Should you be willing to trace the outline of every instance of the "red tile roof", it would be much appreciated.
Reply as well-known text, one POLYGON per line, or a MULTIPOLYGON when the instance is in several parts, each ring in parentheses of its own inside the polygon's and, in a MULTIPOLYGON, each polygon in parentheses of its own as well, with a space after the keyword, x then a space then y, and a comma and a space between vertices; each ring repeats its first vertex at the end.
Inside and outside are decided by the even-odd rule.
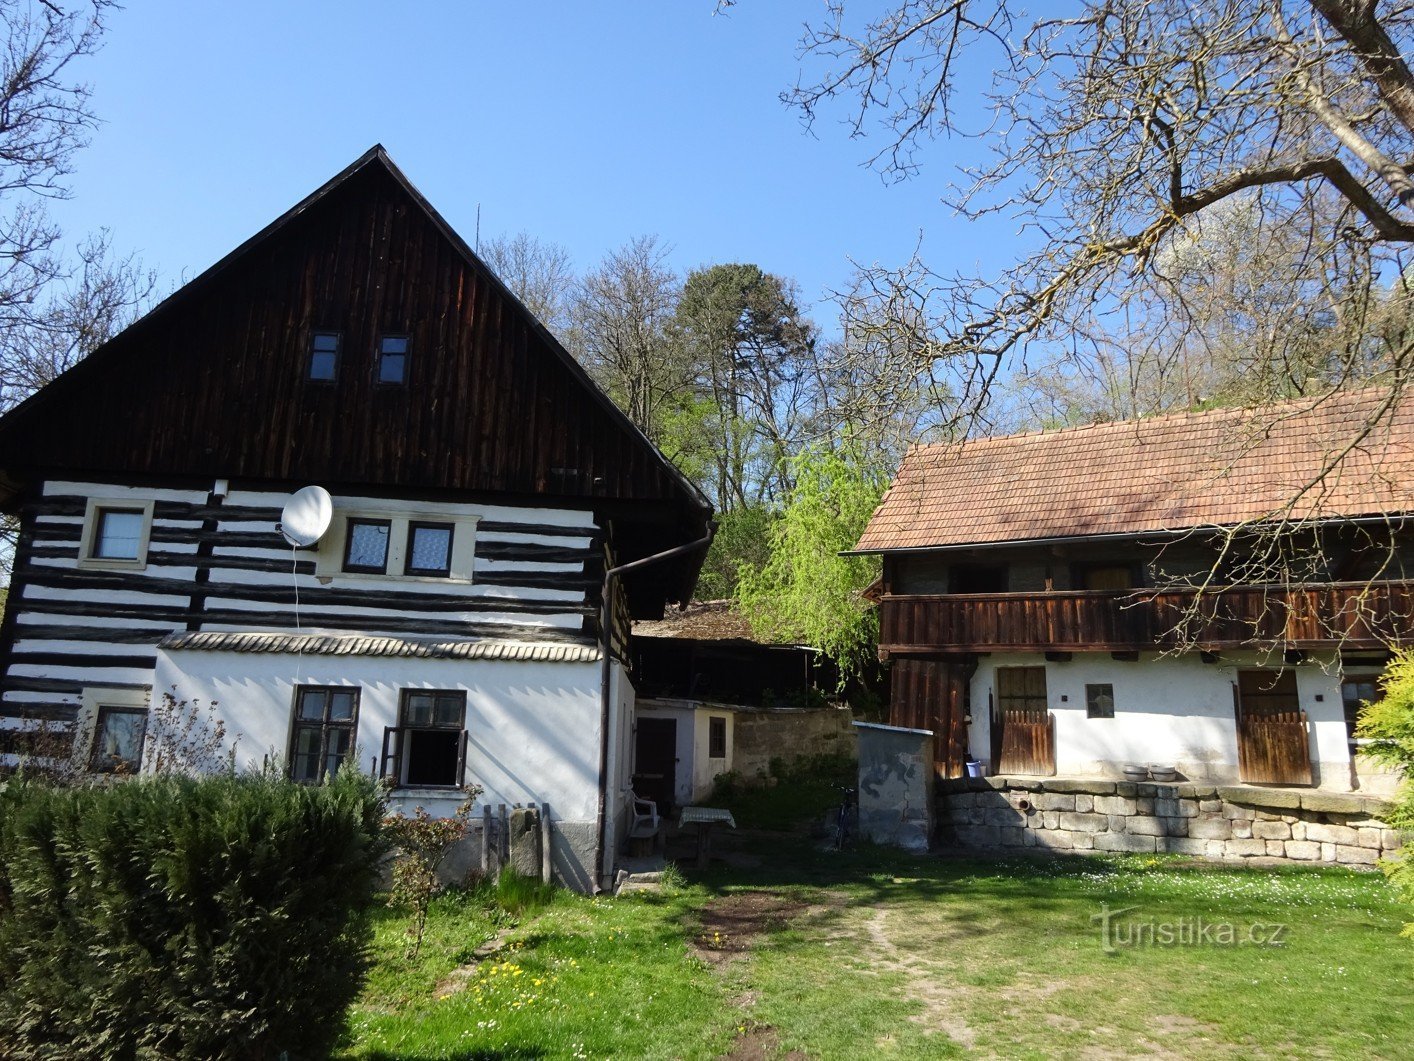
POLYGON ((1294 519, 1353 517, 1414 511, 1414 398, 1394 398, 1386 388, 1369 388, 1253 409, 1220 409, 1054 431, 914 447, 908 454, 856 547, 865 552, 1226 526, 1279 515, 1285 505, 1294 519))

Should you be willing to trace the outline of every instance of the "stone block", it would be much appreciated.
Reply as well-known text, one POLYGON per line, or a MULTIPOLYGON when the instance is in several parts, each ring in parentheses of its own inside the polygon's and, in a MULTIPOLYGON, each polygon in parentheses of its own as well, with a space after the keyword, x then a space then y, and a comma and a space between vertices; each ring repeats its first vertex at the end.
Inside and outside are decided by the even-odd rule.
POLYGON ((1266 854, 1271 857, 1284 857, 1284 848, 1286 841, 1270 839, 1265 841, 1266 849, 1266 854))
POLYGON ((1227 842, 1226 848, 1228 856, 1243 857, 1262 856, 1266 854, 1266 841, 1258 839, 1232 839, 1227 842))
POLYGON ((1181 854, 1202 857, 1206 855, 1206 851, 1209 841, 1171 836, 1156 837, 1156 851, 1163 853, 1181 854))
POLYGON ((1283 821, 1255 821, 1252 828, 1252 835, 1258 839, 1277 841, 1283 841, 1291 838, 1291 826, 1283 821))
POLYGON ((1137 796, 1138 784, 1134 782, 1124 781, 1119 781, 1115 783, 1115 791, 1118 796, 1133 798, 1137 796))
POLYGON ((1308 839, 1321 842, 1354 846, 1359 843, 1359 834, 1357 830, 1347 826, 1326 824, 1309 824, 1307 828, 1307 835, 1308 839))
POLYGON ((1123 833, 1104 833, 1094 836, 1094 845, 1096 850, 1120 852, 1146 852, 1151 853, 1156 850, 1155 837, 1123 833))
POLYGON ((1178 814, 1183 817, 1197 817, 1199 814, 1198 801, 1189 799, 1179 800, 1178 807, 1178 814))
POLYGON ((1195 818, 1188 822, 1188 835, 1192 837, 1211 840, 1228 840, 1232 834, 1231 822, 1223 818, 1213 817, 1195 818))
MULTIPOLYGON (((1150 816, 1136 815, 1126 820, 1126 827, 1124 831, 1134 835, 1163 836, 1167 834, 1162 820, 1150 816)), ((1176 819, 1181 822, 1185 819, 1176 819)))
POLYGON ((940 800, 941 805, 946 808, 961 807, 969 808, 977 805, 977 794, 969 791, 947 793, 940 800))
POLYGON ((1231 803, 1223 803, 1222 816, 1230 820, 1244 820, 1251 821, 1254 817, 1254 812, 1251 808, 1231 803))
POLYGON ((1307 840, 1307 823, 1303 821, 1298 820, 1291 823, 1292 839, 1302 841, 1307 840))
POLYGON ((1227 841, 1219 840, 1207 840, 1205 843, 1205 857, 1212 859, 1223 859, 1227 857, 1227 841))
POLYGON ((1336 861, 1343 864, 1362 865, 1374 865, 1378 860, 1378 853, 1374 851, 1358 846, 1336 845, 1336 861))
POLYGON ((1151 799, 1159 794, 1158 786, 1153 783, 1149 783, 1141 782, 1136 784, 1136 796, 1140 798, 1147 798, 1151 799))
POLYGON ((1019 826, 1024 817, 1020 811, 1010 808, 995 808, 982 812, 980 819, 980 824, 1002 827, 1008 827, 1019 826))
POLYGON ((1140 796, 1135 799, 1136 805, 1136 813, 1143 815, 1152 815, 1156 813, 1155 808, 1155 800, 1151 797, 1140 796))
POLYGON ((1254 827, 1256 823, 1244 820, 1235 820, 1231 822, 1231 834, 1233 838, 1246 839, 1252 838, 1254 834, 1254 827))
POLYGON ((1041 827, 1048 830, 1054 830, 1059 828, 1060 816, 1060 811, 1043 811, 1041 816, 1042 821, 1041 827))
POLYGON ((1003 846, 1019 847, 1025 845, 1025 839, 1027 832, 1024 828, 1013 826, 999 827, 999 843, 1003 846))
POLYGON ((542 865, 540 816, 537 810, 518 807, 511 809, 508 820, 509 865, 516 872, 524 876, 539 878, 542 865))
POLYGON ((1279 822, 1283 820, 1283 816, 1281 813, 1262 809, 1255 809, 1253 813, 1253 820, 1258 821, 1270 821, 1279 822))
POLYGON ((966 826, 957 828, 956 833, 958 841, 962 846, 981 847, 991 847, 998 846, 1000 842, 1000 829, 996 826, 986 825, 982 826, 966 826))
POLYGON ((1113 794, 1115 790, 1115 782, 1109 781, 1061 779, 1052 779, 1045 783, 1046 790, 1052 792, 1078 794, 1113 794))
POLYGON ((1094 803, 1094 796, 1087 794, 1077 794, 1075 797, 1075 809, 1077 812, 1086 813, 1093 811, 1094 803))
POLYGON ((1160 823, 1165 833, 1171 836, 1189 836, 1189 823, 1195 819, 1190 819, 1174 816, 1172 817, 1159 817, 1155 819, 1160 823))
POLYGON ((1204 783, 1197 783, 1193 785, 1195 797, 1201 800, 1213 800, 1217 799, 1217 789, 1215 785, 1204 783))
POLYGON ((1057 829, 1031 833, 1037 846, 1054 850, 1073 850, 1074 846, 1072 834, 1057 829))
POLYGON ((1336 844, 1328 842, 1320 842, 1321 861, 1330 862, 1334 862, 1336 855, 1336 844))
POLYGON ((1126 824, 1129 819, 1125 815, 1111 814, 1108 817, 1109 824, 1108 831, 1116 833, 1121 833, 1126 832, 1126 824))
POLYGON ((1096 813, 1102 813, 1110 815, 1126 816, 1135 814, 1137 810, 1135 799, 1114 795, 1116 796, 1094 796, 1094 809, 1096 813))
POLYGON ((1399 831, 1391 829, 1382 829, 1382 848, 1387 851, 1393 851, 1401 848, 1402 844, 1402 839, 1399 831))
POLYGON ((1034 847, 1038 845, 1037 835, 1038 836, 1037 830, 1022 830, 1023 847, 1034 847))
POLYGON ((1010 777, 1008 781, 1008 790, 1013 791, 1034 793, 1044 790, 1048 783, 1041 779, 1010 777))
POLYGON ((1213 814, 1220 813, 1224 805, 1221 800, 1211 799, 1199 800, 1199 812, 1205 814, 1213 814))
POLYGON ((1075 796, 1070 794, 1046 792, 1039 795, 1036 800, 1036 806, 1043 811, 1075 811, 1075 796))
POLYGON ((1300 840, 1294 840, 1284 843, 1285 858, 1301 861, 1308 861, 1319 860, 1321 855, 1321 845, 1315 842, 1300 840))
POLYGON ((1359 846, 1378 850, 1383 847, 1382 830, 1377 828, 1359 828, 1357 832, 1359 846))
POLYGON ((1073 850, 1092 850, 1094 847, 1094 835, 1086 833, 1070 833, 1073 850))
POLYGON ((1069 831, 1088 834, 1102 832, 1108 828, 1109 821, 1107 816, 1087 813, 1069 812, 1062 812, 1060 816, 1060 828, 1069 831))
POLYGON ((1177 800, 1164 797, 1159 797, 1154 800, 1153 806, 1155 814, 1159 816, 1171 816, 1175 817, 1179 816, 1179 803, 1177 800))
POLYGON ((1181 799, 1197 799, 1197 791, 1196 786, 1190 783, 1179 783, 1174 786, 1174 793, 1181 799))
POLYGON ((1376 797, 1362 797, 1362 814, 1387 822, 1393 810, 1393 806, 1389 801, 1376 797))
POLYGON ((1363 813, 1363 798, 1357 795, 1326 792, 1302 792, 1300 796, 1300 804, 1303 809, 1314 812, 1358 815, 1363 813))

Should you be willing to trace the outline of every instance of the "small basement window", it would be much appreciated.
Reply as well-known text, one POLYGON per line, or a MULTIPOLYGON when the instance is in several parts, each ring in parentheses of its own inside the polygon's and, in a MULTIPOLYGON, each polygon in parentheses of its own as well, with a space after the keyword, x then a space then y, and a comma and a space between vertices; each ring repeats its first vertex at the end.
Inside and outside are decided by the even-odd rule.
POLYGON ((391 533, 391 521, 384 519, 370 519, 352 518, 348 520, 344 564, 344 571, 382 574, 386 572, 389 541, 391 533))
POLYGON ((333 332, 318 331, 311 334, 308 365, 308 380, 320 382, 332 382, 336 378, 340 345, 340 334, 333 332))
POLYGON ((383 756, 383 775, 391 774, 401 787, 460 787, 464 775, 467 737, 465 729, 466 693, 462 691, 405 690, 402 694, 398 727, 385 729, 383 756))
POLYGON ((377 382, 381 384, 402 384, 406 382, 409 339, 405 336, 381 336, 378 345, 377 382))
POLYGON ((727 729, 727 719, 723 716, 709 716, 709 740, 708 757, 714 759, 726 759, 727 729))
POLYGON ((355 743, 359 689, 347 686, 302 686, 297 688, 295 713, 291 741, 290 771, 292 779, 299 782, 318 782, 326 776, 333 777, 342 766, 351 762, 355 743))
POLYGON ((1105 684, 1089 684, 1085 685, 1086 695, 1087 718, 1114 718, 1114 696, 1112 684, 1105 684))
POLYGON ((90 759, 90 768, 93 772, 135 774, 140 770, 148 711, 144 708, 99 704, 90 759))
POLYGON ((449 523, 411 521, 408 525, 408 534, 405 573, 411 575, 438 576, 445 577, 450 575, 454 525, 449 523))

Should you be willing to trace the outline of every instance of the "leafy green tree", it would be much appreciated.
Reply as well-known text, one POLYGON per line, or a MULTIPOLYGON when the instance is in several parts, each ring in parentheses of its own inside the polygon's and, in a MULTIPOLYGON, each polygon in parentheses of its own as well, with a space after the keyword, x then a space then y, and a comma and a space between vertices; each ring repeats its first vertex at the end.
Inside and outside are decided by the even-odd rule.
POLYGON ((859 673, 871 658, 877 641, 877 611, 864 600, 862 593, 879 575, 879 558, 840 556, 854 546, 883 493, 888 478, 844 450, 811 445, 789 459, 789 473, 793 481, 783 512, 768 534, 769 554, 765 564, 741 568, 735 598, 758 636, 810 644, 838 661, 843 679, 859 673))
MULTIPOLYGON (((1405 649, 1395 655, 1381 679, 1384 698, 1366 705, 1362 710, 1356 734, 1369 742, 1363 746, 1364 752, 1380 762, 1400 769, 1405 774, 1396 798, 1395 810, 1389 822, 1392 826, 1405 831, 1406 838, 1414 828, 1414 748, 1414 650, 1405 649)), ((1385 872, 1406 902, 1414 903, 1414 859, 1406 858, 1384 864, 1385 872)), ((1403 935, 1414 939, 1414 921, 1404 926, 1403 935)))
POLYGON ((765 506, 757 505, 729 510, 720 515, 717 531, 697 583, 696 596, 703 600, 719 600, 733 597, 736 592, 741 567, 760 568, 768 561, 770 554, 770 534, 780 515, 776 511, 765 506))

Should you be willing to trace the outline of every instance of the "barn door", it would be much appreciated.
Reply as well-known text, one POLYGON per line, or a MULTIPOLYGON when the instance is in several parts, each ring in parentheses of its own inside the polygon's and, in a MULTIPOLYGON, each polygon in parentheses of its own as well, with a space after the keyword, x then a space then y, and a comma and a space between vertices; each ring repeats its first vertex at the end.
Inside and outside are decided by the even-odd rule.
POLYGON ((1242 782, 1258 783, 1311 785, 1313 780, 1310 758, 1308 717, 1300 708, 1294 671, 1246 670, 1239 672, 1235 693, 1239 777, 1242 782))
POLYGON ((1004 774, 1054 775, 1056 771, 1054 721, 1048 708, 1045 667, 1002 667, 995 670, 996 694, 992 718, 994 747, 998 748, 997 772, 1004 774))
POLYGON ((954 659, 897 657, 892 667, 889 723, 896 726, 931 730, 934 735, 935 771, 940 778, 963 776, 968 750, 967 722, 970 678, 977 667, 975 661, 954 659))

